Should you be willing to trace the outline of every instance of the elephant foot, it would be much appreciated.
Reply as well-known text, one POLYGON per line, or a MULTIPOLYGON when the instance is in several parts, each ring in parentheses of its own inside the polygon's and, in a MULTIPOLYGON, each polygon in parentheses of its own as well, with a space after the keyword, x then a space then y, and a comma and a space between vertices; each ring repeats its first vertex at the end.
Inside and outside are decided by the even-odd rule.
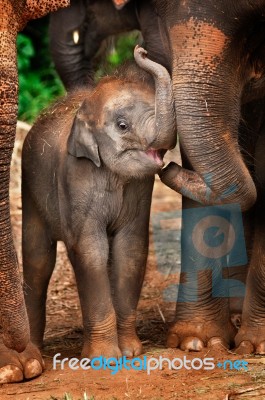
POLYGON ((241 354, 241 355, 254 353, 259 354, 265 355, 265 324, 262 326, 257 326, 253 327, 249 326, 243 324, 239 330, 239 331, 235 338, 236 349, 236 353, 241 354))
POLYGON ((191 322, 183 321, 177 321, 169 330, 167 341, 167 347, 178 347, 184 351, 201 351, 206 347, 221 351, 228 349, 235 335, 235 329, 229 320, 227 323, 210 321, 209 322, 201 321, 195 321, 191 322))
POLYGON ((121 351, 123 356, 125 356, 129 358, 133 358, 135 356, 139 356, 143 351, 143 347, 140 340, 139 339, 135 332, 134 332, 130 334, 119 334, 119 347, 121 351))
POLYGON ((105 343, 98 343, 90 342, 84 344, 81 355, 82 358, 88 358, 91 360, 95 358, 102 357, 107 359, 112 358, 114 358, 119 359, 122 355, 120 350, 117 344, 115 343, 103 342, 105 343))
POLYGON ((44 363, 40 352, 38 348, 30 342, 24 351, 20 353, 9 349, 1 343, 0 346, 0 384, 7 383, 11 383, 20 382, 26 379, 31 379, 41 375, 44 369, 44 363))

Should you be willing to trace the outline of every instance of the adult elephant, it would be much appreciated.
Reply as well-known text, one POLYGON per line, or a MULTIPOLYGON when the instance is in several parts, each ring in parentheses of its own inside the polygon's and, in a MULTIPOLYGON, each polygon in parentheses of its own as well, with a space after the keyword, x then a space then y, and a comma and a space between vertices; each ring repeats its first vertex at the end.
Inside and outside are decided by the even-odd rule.
MULTIPOLYGON (((235 342, 238 352, 243 353, 255 352, 265 354, 265 271, 264 267, 265 249, 265 215, 264 211, 265 183, 264 147, 265 141, 264 89, 265 55, 264 20, 265 0, 250 1, 240 0, 232 3, 228 0, 199 2, 195 0, 155 0, 151 1, 158 19, 158 25, 162 43, 167 43, 166 48, 170 49, 169 58, 172 75, 178 133, 182 150, 184 168, 171 163, 161 175, 162 180, 172 188, 188 196, 183 199, 183 209, 195 208, 202 204, 237 203, 244 212, 245 236, 248 241, 248 252, 251 258, 247 278, 247 287, 243 307, 241 327, 237 334, 229 319, 232 312, 240 312, 241 304, 235 292, 233 298, 218 296, 214 297, 213 292, 223 271, 199 271, 191 278, 197 286, 196 302, 189 291, 194 289, 194 285, 181 285, 176 312, 176 320, 169 333, 168 344, 186 350, 200 350, 206 346, 229 346, 235 342)), ((189 248, 191 237, 187 231, 189 223, 189 213, 183 213, 182 249, 189 248)), ((237 268, 229 269, 230 278, 243 281, 246 277, 245 269, 237 268)), ((202 244, 204 231, 202 226, 197 231, 197 240, 202 244)), ((114 0, 119 9, 124 1, 114 0)), ((210 216, 210 226, 215 226, 215 219, 210 216)), ((237 217, 236 212, 232 213, 231 218, 237 217)))
MULTIPOLYGON (((26 348, 29 340, 29 330, 27 316, 24 303, 22 287, 18 270, 16 254, 14 248, 10 222, 9 197, 9 182, 11 157, 14 143, 17 117, 17 96, 18 88, 16 54, 16 40, 17 32, 23 28, 28 20, 39 17, 51 11, 55 11, 59 6, 69 6, 69 0, 44 0, 41 2, 34 0, 13 1, 9 0, 0 0, 1 15, 0 20, 0 137, 0 252, 0 316, 3 333, 3 343, 9 348, 14 349, 20 352, 26 348)), ((7 349, 4 345, 0 345, 0 366, 4 364, 7 349)))
POLYGON ((96 65, 95 58, 103 41, 111 35, 119 34, 127 31, 136 30, 141 31, 145 41, 145 47, 148 51, 148 57, 170 69, 169 56, 169 50, 164 46, 168 42, 162 43, 158 23, 158 17, 150 0, 131 0, 128 4, 119 2, 119 11, 115 8, 111 0, 103 0, 99 1, 89 0, 72 0, 69 8, 59 10, 50 16, 50 47, 53 60, 58 73, 67 90, 74 88, 85 83, 89 84, 93 83, 94 70, 96 65))

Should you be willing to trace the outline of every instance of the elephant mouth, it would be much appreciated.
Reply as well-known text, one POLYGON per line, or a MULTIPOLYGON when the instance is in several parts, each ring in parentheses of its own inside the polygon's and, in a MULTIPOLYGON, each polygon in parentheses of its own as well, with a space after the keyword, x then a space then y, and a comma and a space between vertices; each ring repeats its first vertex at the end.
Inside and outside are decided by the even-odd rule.
POLYGON ((144 152, 147 156, 147 157, 153 161, 161 168, 164 166, 163 157, 165 153, 165 151, 163 150, 156 150, 151 148, 144 152))

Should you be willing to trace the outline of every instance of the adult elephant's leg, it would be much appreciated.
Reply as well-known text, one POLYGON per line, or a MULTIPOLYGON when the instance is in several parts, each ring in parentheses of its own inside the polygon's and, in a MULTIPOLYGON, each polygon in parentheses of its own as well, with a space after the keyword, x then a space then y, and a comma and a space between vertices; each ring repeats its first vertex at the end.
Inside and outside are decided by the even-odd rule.
POLYGON ((10 165, 15 136, 17 112, 17 73, 15 65, 15 56, 16 52, 15 43, 15 37, 11 37, 6 33, 0 31, 0 46, 1 50, 0 63, 1 68, 0 71, 0 180, 1 184, 0 191, 0 312, 3 335, 0 341, 0 370, 3 366, 7 366, 3 375, 0 371, 0 382, 14 382, 23 380, 23 374, 20 367, 21 365, 16 354, 11 348, 22 351, 26 348, 29 340, 29 329, 21 282, 13 240, 11 228, 9 202, 9 193, 10 165), (6 54, 8 49, 10 53, 6 54))
MULTIPOLYGON (((227 347, 232 344, 236 331, 240 324, 248 264, 232 266, 228 262, 227 266, 224 264, 212 263, 211 253, 207 259, 207 253, 199 254, 199 259, 194 259, 191 253, 194 248, 194 238, 193 233, 189 227, 194 227, 199 219, 202 210, 202 218, 207 217, 207 227, 216 227, 216 219, 212 217, 211 208, 202 208, 202 205, 184 197, 183 201, 182 244, 182 267, 176 312, 176 320, 169 332, 168 339, 168 346, 173 347, 179 346, 184 350, 201 350, 205 345, 216 346, 220 345, 227 347), (191 221, 195 214, 197 214, 195 225, 191 221), (188 210, 198 209, 194 214, 188 210), (191 262, 187 264, 189 257, 191 262)), ((242 214, 246 251, 249 260, 252 252, 253 218, 255 210, 252 209, 242 214)), ((196 246, 204 248, 206 231, 205 226, 196 230, 196 238, 201 240, 196 242, 196 246)), ((241 218, 241 213, 230 216, 230 223, 238 225, 238 218, 241 218)), ((191 166, 184 154, 183 161, 183 167, 191 169, 191 166)), ((207 238, 213 241, 213 245, 219 243, 214 243, 214 230, 213 236, 207 238)), ((241 234, 243 240, 243 231, 241 234)))
MULTIPOLYGON (((255 151, 257 136, 261 126, 263 117, 263 105, 262 103, 258 109, 256 103, 248 104, 241 106, 242 120, 239 127, 239 136, 238 138, 239 144, 244 161, 253 177, 255 175, 254 170, 255 151)), ((247 276, 253 249, 253 242, 255 223, 256 204, 250 209, 242 214, 244 227, 244 234, 247 253, 248 263, 247 265, 234 267, 229 269, 230 274, 229 275, 230 279, 240 281, 246 286, 247 276)), ((242 319, 242 314, 244 297, 240 296, 229 297, 230 316, 233 322, 239 329, 242 319)))
POLYGON ((8 129, 3 132, 0 125, 0 180, 1 184, 0 193, 0 283, 0 299, 1 323, 3 330, 3 340, 7 347, 22 351, 26 347, 29 337, 28 321, 24 303, 21 278, 19 273, 17 259, 14 247, 11 228, 9 202, 9 174, 10 164, 13 142, 9 135, 13 135, 14 128, 8 129))
POLYGON ((246 295, 243 308, 242 319, 242 325, 236 337, 235 341, 238 353, 250 353, 254 352, 262 354, 265 354, 265 266, 265 234, 265 214, 264 210, 265 194, 265 164, 264 157, 265 141, 264 128, 257 142, 255 158, 255 170, 258 189, 258 201, 256 207, 254 240, 249 271, 247 279, 247 284, 246 295))
MULTIPOLYGON (((0 155, 0 321, 3 333, 0 343, 0 369, 5 365, 9 369, 4 376, 0 374, 0 382, 9 382, 21 380, 24 376, 21 372, 20 365, 30 346, 29 341, 29 328, 18 265, 12 235, 10 217, 9 194, 10 165, 15 136, 17 113, 18 87, 16 53, 16 39, 17 29, 22 28, 28 19, 37 17, 56 8, 56 2, 47 0, 40 3, 39 1, 15 2, 4 0, 1 4, 0 33, 0 155), (21 352, 18 356, 11 348, 21 352)), ((57 5, 68 5, 67 0, 58 0, 57 5)))
POLYGON ((25 287, 25 295, 30 324, 31 340, 24 351, 20 353, 6 348, 3 343, 0 343, 0 383, 5 383, 18 382, 39 376, 43 371, 44 365, 39 348, 42 343, 43 335, 45 324, 45 312, 46 294, 49 280, 55 264, 56 248, 56 244, 52 241, 47 229, 46 225, 38 213, 34 202, 31 197, 26 185, 26 179, 22 179, 23 229, 22 237, 23 241, 22 245, 23 251, 23 267, 25 287))
MULTIPOLYGON (((244 230, 244 234, 248 263, 244 265, 237 266, 228 268, 226 271, 226 277, 235 281, 236 282, 241 282, 246 290, 246 284, 247 276, 249 265, 249 261, 251 257, 252 248, 253 242, 253 233, 255 214, 255 206, 252 209, 242 214, 243 220, 244 230)), ((242 314, 244 298, 243 293, 235 293, 229 297, 229 305, 230 317, 231 321, 236 328, 239 329, 242 319, 242 314)))
POLYGON ((16 255, 13 242, 10 219, 9 193, 10 165, 15 136, 17 109, 17 88, 18 88, 15 56, 16 58, 15 38, 4 32, 0 32, 0 46, 1 50, 0 61, 0 180, 1 184, 0 189, 0 301, 1 323, 3 330, 3 338, 5 345, 18 351, 24 350, 29 340, 29 329, 22 289, 22 285, 19 273, 16 255), (7 49, 11 52, 7 55, 7 49))
POLYGON ((265 254, 265 240, 264 231, 265 225, 264 202, 264 195, 257 207, 255 222, 255 227, 254 242, 250 267, 247 279, 247 283, 246 296, 244 302, 241 327, 235 339, 235 343, 237 348, 237 352, 242 354, 251 353, 265 354, 265 270, 264 266, 265 254))
MULTIPOLYGON (((206 346, 222 346, 229 347, 235 335, 236 331, 230 320, 228 280, 223 279, 223 265, 215 262, 213 265, 210 252, 208 257, 204 250, 200 255, 200 247, 205 250, 204 235, 206 231, 205 226, 200 227, 196 229, 196 235, 194 228, 200 220, 197 216, 203 215, 200 219, 207 218, 207 228, 216 227, 216 220, 210 209, 204 208, 199 203, 184 197, 183 206, 181 247, 182 251, 181 258, 181 272, 176 311, 175 321, 171 327, 168 334, 167 345, 170 347, 179 347, 183 350, 190 350, 199 351, 206 346), (197 248, 195 253, 191 253, 195 246, 197 248), (192 222, 195 214, 196 222, 192 222)), ((183 167, 191 168, 184 155, 183 160, 183 167)))

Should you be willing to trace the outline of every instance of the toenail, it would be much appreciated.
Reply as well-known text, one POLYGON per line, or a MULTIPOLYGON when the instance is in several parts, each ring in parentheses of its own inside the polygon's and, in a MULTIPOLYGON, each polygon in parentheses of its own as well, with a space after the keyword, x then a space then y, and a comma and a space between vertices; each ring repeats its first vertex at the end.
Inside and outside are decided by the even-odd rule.
POLYGON ((26 379, 30 379, 37 376, 41 375, 41 374, 43 370, 41 365, 38 360, 34 359, 31 359, 26 362, 24 371, 25 377, 26 379))
POLYGON ((2 367, 0 370, 0 383, 14 383, 23 381, 23 379, 24 379, 22 370, 18 367, 13 365, 7 365, 9 366, 2 367))

